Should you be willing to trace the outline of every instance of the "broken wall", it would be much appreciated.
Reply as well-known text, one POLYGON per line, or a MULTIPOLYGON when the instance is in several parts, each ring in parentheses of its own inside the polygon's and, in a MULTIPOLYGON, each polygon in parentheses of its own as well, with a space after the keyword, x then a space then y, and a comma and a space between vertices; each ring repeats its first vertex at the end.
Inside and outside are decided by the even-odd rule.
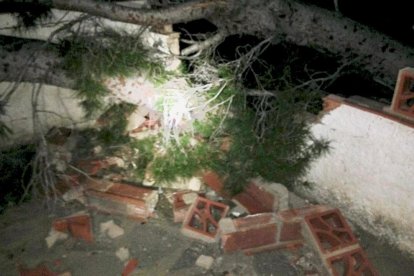
POLYGON ((404 121, 384 111, 380 104, 357 99, 358 104, 330 95, 325 102, 327 108, 331 110, 312 126, 312 132, 317 137, 322 137, 331 141, 331 148, 330 152, 313 163, 305 180, 313 184, 310 189, 303 189, 307 195, 319 201, 341 208, 344 212, 354 223, 375 235, 384 237, 402 249, 414 254, 414 233, 413 229, 414 221, 414 172, 413 168, 414 160, 414 125, 404 121))
MULTIPOLYGON (((84 119, 84 112, 80 105, 80 100, 76 96, 77 91, 49 85, 35 86, 29 83, 20 83, 17 87, 6 107, 6 115, 1 118, 14 133, 5 139, 0 140, 0 150, 8 148, 14 145, 24 144, 32 142, 34 137, 32 98, 33 92, 38 94, 39 121, 36 125, 37 131, 46 131, 53 126, 62 127, 82 127, 92 125, 93 121, 84 119)), ((159 30, 153 31, 134 24, 123 23, 101 18, 100 23, 106 27, 131 34, 141 32, 142 43, 147 47, 157 51, 154 55, 162 59, 167 70, 176 70, 181 62, 172 54, 179 55, 179 33, 172 32, 172 26, 168 25, 159 30)), ((25 30, 17 28, 18 22, 15 17, 10 14, 0 14, 0 35, 10 36, 47 41, 51 34, 72 20, 78 19, 83 13, 52 9, 50 17, 42 21, 39 27, 25 30)), ((117 94, 120 86, 109 79, 107 85, 113 85, 110 89, 117 100, 121 99, 135 103, 137 93, 124 97, 125 93, 121 95, 117 94)), ((141 78, 135 90, 139 92, 140 88, 144 91, 148 86, 154 91, 154 84, 141 78)), ((14 84, 9 82, 0 82, 0 95, 8 90, 14 84)), ((127 1, 122 5, 130 5, 138 7, 147 5, 145 1, 127 1)), ((51 42, 57 42, 64 37, 54 36, 51 42)), ((93 30, 93 26, 86 25, 84 31, 93 30)), ((108 100, 113 103, 113 97, 108 100)), ((76 24, 71 28, 77 28, 76 24)), ((123 91, 129 87, 123 87, 123 91)), ((63 36, 68 34, 63 32, 63 36)))
MULTIPOLYGON (((81 128, 92 124, 94 121, 85 119, 83 110, 80 104, 81 101, 76 97, 76 91, 69 89, 48 85, 43 85, 38 91, 39 85, 34 85, 30 83, 22 83, 17 86, 16 90, 12 95, 6 107, 6 115, 2 117, 3 122, 14 132, 8 137, 0 140, 0 150, 18 144, 24 144, 32 142, 35 136, 35 133, 46 132, 53 126, 62 127, 72 127, 81 128), (32 103, 36 98, 37 106, 38 121, 34 121, 33 116, 34 109, 32 103)), ((4 91, 13 84, 6 82, 0 82, 0 91, 4 91)))

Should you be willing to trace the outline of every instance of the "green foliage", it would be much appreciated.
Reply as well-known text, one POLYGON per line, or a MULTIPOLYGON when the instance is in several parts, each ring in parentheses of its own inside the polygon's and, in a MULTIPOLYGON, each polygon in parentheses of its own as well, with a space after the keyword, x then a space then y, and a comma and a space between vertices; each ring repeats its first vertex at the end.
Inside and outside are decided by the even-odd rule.
POLYGON ((148 138, 140 140, 136 140, 132 142, 130 144, 132 148, 137 150, 138 152, 138 156, 134 161, 134 162, 136 166, 135 170, 135 174, 138 179, 144 179, 145 175, 145 171, 150 162, 153 160, 154 156, 154 144, 156 140, 155 137, 150 137, 152 138, 148 138))
POLYGON ((116 145, 124 144, 129 142, 129 137, 126 135, 125 130, 128 123, 127 119, 128 115, 132 113, 137 106, 131 104, 125 103, 119 104, 114 104, 101 116, 100 120, 103 121, 104 127, 100 129, 97 133, 97 140, 103 144, 107 147, 111 146, 116 145))
POLYGON ((209 139, 211 137, 218 127, 220 123, 221 119, 219 116, 213 115, 209 115, 211 116, 208 116, 207 120, 203 121, 196 120, 193 124, 195 134, 197 134, 201 136, 201 137, 205 139, 209 139))
POLYGON ((63 67, 71 77, 75 79, 77 84, 75 88, 79 93, 88 116, 103 107, 103 97, 109 93, 106 87, 102 84, 102 80, 107 77, 128 77, 133 73, 142 72, 155 82, 159 83, 164 81, 168 78, 168 74, 160 62, 152 57, 150 59, 148 51, 141 45, 139 36, 118 33, 110 30, 106 30, 91 36, 79 35, 71 37, 69 40, 62 41, 60 45, 60 51, 63 57, 63 67))
POLYGON ((217 71, 218 77, 223 79, 230 80, 235 78, 235 74, 231 67, 229 66, 223 65, 219 65, 218 68, 218 73, 217 71))
POLYGON ((166 149, 166 153, 161 156, 156 156, 153 161, 151 166, 155 181, 160 182, 167 182, 176 180, 177 177, 181 177, 188 178, 193 176, 202 169, 211 167, 217 154, 212 147, 205 143, 200 142, 193 146, 191 145, 189 136, 183 136, 179 143, 173 143, 166 149))
POLYGON ((314 139, 311 134, 304 115, 307 105, 316 94, 298 91, 285 90, 278 92, 276 96, 269 99, 264 103, 259 99, 252 99, 247 106, 242 96, 237 98, 233 107, 233 116, 226 121, 225 132, 232 137, 232 144, 229 152, 214 165, 215 170, 224 176, 229 176, 225 184, 227 189, 234 194, 241 191, 249 178, 260 176, 269 181, 276 181, 291 187, 306 171, 311 161, 318 157, 328 149, 328 142, 314 139), (257 117, 266 112, 264 117, 257 117))
POLYGON ((31 177, 31 172, 30 163, 35 153, 35 145, 29 145, 27 146, 23 146, 0 152, 0 192, 0 213, 2 213, 8 206, 18 204, 20 201, 25 188, 31 177))

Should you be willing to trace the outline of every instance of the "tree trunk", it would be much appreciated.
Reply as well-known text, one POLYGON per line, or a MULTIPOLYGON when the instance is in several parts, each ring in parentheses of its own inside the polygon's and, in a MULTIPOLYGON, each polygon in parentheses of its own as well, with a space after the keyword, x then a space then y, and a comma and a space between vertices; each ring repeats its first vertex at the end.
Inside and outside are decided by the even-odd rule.
MULTIPOLYGON (((394 86, 399 69, 414 64, 414 50, 378 32, 342 16, 337 13, 291 0, 201 0, 191 1, 160 9, 147 9, 127 7, 115 2, 99 2, 91 0, 51 0, 53 7, 61 9, 84 12, 94 16, 108 18, 112 20, 159 27, 163 24, 183 22, 204 18, 209 20, 218 27, 220 34, 252 34, 264 38, 271 36, 276 36, 280 39, 295 44, 314 48, 322 52, 334 54, 345 61, 359 56, 359 69, 369 71, 372 75, 374 80, 390 88, 394 86)), ((200 47, 192 45, 193 49, 203 49, 205 45, 212 47, 221 41, 213 35, 211 43, 204 41, 200 47)), ((27 74, 37 74, 36 70, 29 70, 27 74)), ((36 80, 39 78, 27 76, 27 78, 36 80)), ((190 50, 184 52, 194 53, 190 50)), ((12 69, 11 62, 8 66, 12 69)), ((61 78, 55 78, 57 82, 61 78)), ((14 77, 13 73, 8 76, 14 77)))
POLYGON ((381 33, 332 11, 290 0, 258 1, 251 1, 225 21, 219 16, 215 15, 209 19, 216 25, 227 29, 228 33, 235 34, 252 34, 267 37, 274 35, 280 39, 293 44, 314 48, 324 53, 334 54, 345 61, 359 56, 359 69, 369 71, 374 77, 374 81, 393 88, 400 68, 414 65, 414 49, 403 44, 381 33))

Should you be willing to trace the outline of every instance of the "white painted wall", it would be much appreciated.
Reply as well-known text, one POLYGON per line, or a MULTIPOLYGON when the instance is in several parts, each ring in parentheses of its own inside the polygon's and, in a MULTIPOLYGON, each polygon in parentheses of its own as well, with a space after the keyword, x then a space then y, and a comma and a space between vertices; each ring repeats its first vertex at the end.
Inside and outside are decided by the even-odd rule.
POLYGON ((313 125, 312 131, 316 137, 323 137, 330 140, 332 148, 330 153, 314 162, 307 176, 307 180, 314 183, 313 190, 306 190, 307 194, 319 201, 339 207, 352 221, 375 235, 383 236, 403 249, 414 254, 414 128, 407 126, 395 121, 370 112, 346 104, 342 104, 324 116, 319 123, 313 125))
MULTIPOLYGON (((39 91, 38 109, 44 111, 39 114, 43 132, 51 127, 56 126, 82 127, 93 123, 85 121, 83 111, 79 104, 79 100, 75 96, 77 91, 44 84, 39 91)), ((1 120, 14 131, 8 139, 0 139, 0 150, 14 145, 27 143, 33 140, 35 134, 33 128, 31 101, 33 90, 33 84, 21 83, 6 106, 6 116, 1 116, 1 120)), ((17 19, 9 14, 0 14, 0 35, 3 35, 48 41, 52 33, 72 20, 79 18, 83 14, 78 12, 70 12, 52 9, 51 18, 43 21, 39 27, 26 30, 17 30, 17 19)), ((161 57, 167 70, 176 70, 181 62, 174 55, 179 55, 179 33, 167 32, 167 34, 156 33, 146 29, 141 35, 142 43, 149 48, 158 51, 153 55, 161 57)), ((155 92, 154 84, 150 83, 141 77, 134 77, 127 80, 128 85, 131 81, 136 87, 124 87, 114 79, 106 80, 113 94, 105 100, 110 102, 122 99, 136 104, 142 100, 142 104, 152 107, 147 101, 153 99, 144 97, 155 92)), ((116 30, 132 34, 141 32, 142 27, 134 24, 123 23, 101 18, 100 22, 103 26, 112 28, 116 30)), ((8 82, 0 82, 0 95, 4 95, 13 84, 8 82)), ((146 1, 129 1, 122 4, 137 7, 146 6, 146 1)), ((56 42, 68 33, 62 33, 61 36, 54 37, 51 41, 56 42)), ((89 31, 93 26, 84 25, 84 31, 89 31)))
MULTIPOLYGON (((76 95, 76 91, 49 85, 42 85, 37 97, 39 121, 35 127, 37 131, 48 131, 52 126, 81 127, 85 127, 94 123, 94 120, 88 121, 84 119, 84 112, 79 104, 80 102, 76 95)), ((35 136, 33 120, 32 96, 36 94, 38 84, 22 83, 17 86, 16 90, 12 95, 6 107, 6 115, 1 117, 2 121, 13 130, 13 134, 9 137, 4 139, 0 139, 0 149, 8 148, 12 145, 29 143, 33 140, 35 136)), ((0 91, 5 91, 14 84, 6 82, 0 82, 0 91)))

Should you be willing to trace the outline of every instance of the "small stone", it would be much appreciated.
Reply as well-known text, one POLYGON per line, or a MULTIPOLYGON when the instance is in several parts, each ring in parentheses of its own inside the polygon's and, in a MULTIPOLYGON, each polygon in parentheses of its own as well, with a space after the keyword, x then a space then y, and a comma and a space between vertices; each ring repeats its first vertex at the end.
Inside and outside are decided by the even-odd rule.
POLYGON ((121 158, 120 157, 112 156, 113 157, 109 157, 104 160, 110 165, 114 165, 120 168, 125 168, 125 161, 121 158))
POLYGON ((125 247, 122 247, 118 249, 115 254, 120 260, 122 262, 124 262, 129 259, 129 249, 125 247))
POLYGON ((209 270, 213 264, 214 260, 214 258, 210 256, 202 255, 200 255, 196 261, 196 265, 204 269, 209 270))
POLYGON ((237 217, 235 218, 242 216, 240 215, 246 214, 246 209, 238 205, 235 206, 237 207, 232 208, 230 212, 230 213, 233 217, 237 217))
POLYGON ((194 177, 190 179, 188 186, 189 189, 195 191, 200 191, 202 184, 201 180, 199 178, 195 177, 194 177))
POLYGON ((115 224, 113 220, 110 220, 106 222, 100 224, 100 230, 102 234, 106 234, 107 235, 111 238, 113 239, 123 235, 124 233, 124 232, 123 228, 122 228, 116 224, 115 224))
POLYGON ((57 275, 58 276, 72 276, 71 272, 67 272, 69 271, 65 272, 64 272, 57 275))
POLYGON ((54 162, 56 171, 60 172, 62 173, 66 171, 67 167, 67 165, 65 161, 63 160, 57 160, 54 162))
POLYGON ((189 193, 183 194, 182 198, 185 204, 187 205, 191 204, 195 201, 198 196, 198 194, 194 192, 189 193))
POLYGON ((68 234, 66 233, 61 232, 57 231, 56 230, 52 228, 49 233, 48 237, 45 238, 48 248, 50 248, 59 240, 63 240, 68 238, 68 234))
POLYGON ((93 149, 94 156, 95 155, 97 155, 101 153, 103 149, 102 146, 98 145, 99 146, 95 146, 93 149))
POLYGON ((84 188, 82 187, 73 187, 73 188, 69 190, 62 195, 62 199, 66 202, 68 202, 76 200, 83 204, 86 204, 86 200, 84 196, 84 188))

